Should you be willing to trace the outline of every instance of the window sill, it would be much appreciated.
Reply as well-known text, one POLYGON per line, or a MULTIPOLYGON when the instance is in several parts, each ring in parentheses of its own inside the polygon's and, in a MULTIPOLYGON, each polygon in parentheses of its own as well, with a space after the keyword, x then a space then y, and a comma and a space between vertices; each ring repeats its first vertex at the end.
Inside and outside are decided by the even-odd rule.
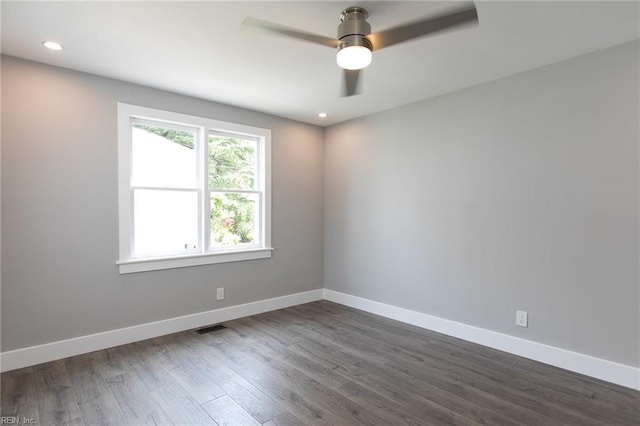
POLYGON ((211 264, 241 261, 270 258, 273 248, 260 248, 238 251, 231 251, 220 253, 211 253, 190 255, 174 257, 147 258, 122 261, 116 262, 119 268, 119 273, 124 274, 148 271, 187 267, 211 264))

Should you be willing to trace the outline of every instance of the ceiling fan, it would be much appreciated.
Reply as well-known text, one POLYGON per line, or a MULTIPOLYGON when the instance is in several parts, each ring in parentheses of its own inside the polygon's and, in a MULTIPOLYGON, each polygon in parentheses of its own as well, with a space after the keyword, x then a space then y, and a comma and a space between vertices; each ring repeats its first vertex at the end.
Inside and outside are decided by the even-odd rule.
POLYGON ((333 38, 315 34, 252 17, 246 18, 243 22, 243 26, 265 31, 274 34, 293 38, 337 49, 337 63, 344 71, 344 85, 343 96, 351 96, 357 94, 358 81, 361 70, 365 68, 371 63, 372 52, 407 41, 467 24, 475 24, 479 21, 474 3, 465 3, 454 10, 450 10, 446 13, 428 17, 379 32, 371 34, 371 25, 367 22, 368 12, 362 7, 354 6, 344 9, 341 14, 337 32, 337 38, 333 38))

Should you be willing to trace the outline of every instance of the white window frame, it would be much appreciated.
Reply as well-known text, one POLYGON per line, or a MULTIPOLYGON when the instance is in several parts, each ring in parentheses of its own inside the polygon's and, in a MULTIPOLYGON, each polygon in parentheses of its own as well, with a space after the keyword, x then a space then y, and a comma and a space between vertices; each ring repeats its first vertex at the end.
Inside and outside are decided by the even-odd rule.
POLYGON ((272 250, 271 239, 271 131, 266 129, 133 105, 122 103, 117 103, 118 129, 119 213, 119 259, 116 263, 121 274, 230 262, 270 258, 272 250), (197 156, 199 169, 197 186, 199 210, 198 225, 200 234, 198 249, 185 254, 160 255, 151 257, 133 257, 133 189, 131 184, 132 166, 132 123, 140 121, 150 121, 174 127, 187 127, 198 130, 199 140, 197 156), (210 193, 217 190, 208 187, 207 169, 208 147, 207 139, 209 132, 242 135, 257 141, 257 189, 262 202, 262 207, 259 217, 260 243, 242 247, 232 246, 213 249, 209 247, 209 223, 206 219, 210 201, 210 193))

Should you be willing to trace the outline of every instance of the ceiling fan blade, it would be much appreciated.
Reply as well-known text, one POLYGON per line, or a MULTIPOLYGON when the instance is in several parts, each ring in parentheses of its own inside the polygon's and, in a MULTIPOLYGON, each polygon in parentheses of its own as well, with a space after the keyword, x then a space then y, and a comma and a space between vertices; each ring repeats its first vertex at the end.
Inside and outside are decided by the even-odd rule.
POLYGON ((358 81, 360 74, 360 70, 344 70, 344 86, 343 91, 341 97, 347 97, 359 94, 358 85, 358 81))
POLYGON ((475 24, 479 21, 475 4, 471 3, 455 11, 403 25, 380 32, 368 35, 367 38, 372 44, 374 50, 377 50, 417 38, 465 24, 475 24))
POLYGON ((306 41, 334 48, 338 47, 339 40, 323 36, 305 32, 297 29, 278 24, 252 17, 248 17, 243 21, 242 26, 246 28, 248 27, 278 35, 295 38, 306 41))

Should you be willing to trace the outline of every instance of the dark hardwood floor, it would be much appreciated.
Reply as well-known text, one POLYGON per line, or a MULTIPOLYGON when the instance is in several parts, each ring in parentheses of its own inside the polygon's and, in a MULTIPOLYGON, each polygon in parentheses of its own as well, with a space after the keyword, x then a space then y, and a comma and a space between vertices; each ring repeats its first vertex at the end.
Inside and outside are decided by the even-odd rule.
POLYGON ((1 377, 1 415, 31 419, 38 425, 107 425, 177 424, 184 425, 212 424, 227 425, 435 425, 640 425, 640 392, 635 391, 325 301, 321 301, 224 323, 229 328, 202 335, 188 331, 4 373, 1 377))

